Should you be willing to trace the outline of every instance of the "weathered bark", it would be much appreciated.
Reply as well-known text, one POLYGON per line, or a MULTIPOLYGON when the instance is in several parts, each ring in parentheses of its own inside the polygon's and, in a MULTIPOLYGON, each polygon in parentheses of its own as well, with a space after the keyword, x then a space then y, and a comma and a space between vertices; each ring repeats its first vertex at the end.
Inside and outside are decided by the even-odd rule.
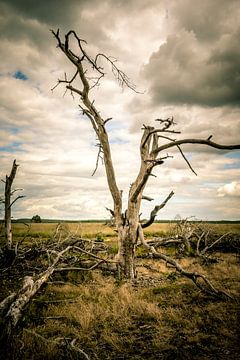
POLYGON ((0 304, 0 317, 3 317, 8 310, 10 306, 16 297, 16 293, 12 293, 4 299, 2 301, 0 304))
POLYGON ((14 160, 13 163, 10 175, 6 175, 5 186, 5 216, 4 220, 5 224, 5 234, 6 248, 11 251, 12 245, 12 237, 11 216, 11 205, 12 207, 11 200, 11 189, 13 181, 16 175, 18 165, 16 164, 16 160, 14 160))
POLYGON ((135 264, 135 251, 137 240, 137 231, 139 220, 139 204, 130 202, 127 211, 123 220, 123 224, 118 228, 118 254, 116 258, 119 263, 119 269, 121 277, 125 277, 129 279, 132 279, 136 277, 135 264))
POLYGON ((55 234, 53 244, 48 244, 47 249, 43 250, 40 245, 39 253, 43 253, 48 255, 49 266, 43 271, 37 275, 27 276, 23 279, 23 285, 17 294, 13 293, 4 299, 0 304, 0 319, 3 324, 0 339, 7 338, 11 335, 12 331, 17 325, 23 314, 23 310, 29 302, 54 272, 75 271, 90 271, 97 268, 116 273, 117 269, 116 263, 111 260, 105 259, 101 256, 96 255, 93 251, 96 252, 94 241, 86 240, 69 235, 69 239, 64 238, 58 242, 57 235, 61 238, 60 234, 55 234), (79 260, 80 256, 78 255, 84 255, 84 259, 79 260), (62 248, 63 244, 65 247, 62 251, 56 249, 62 248), (76 245, 83 242, 86 243, 81 246, 76 245), (69 264, 69 252, 71 251, 70 262, 69 264), (88 246, 92 250, 88 251, 88 246), (73 256, 77 253, 78 256, 73 256), (50 259, 54 256, 53 260, 50 259), (89 241, 92 244, 88 244, 89 241))
MULTIPOLYGON (((54 271, 57 264, 63 255, 73 247, 69 246, 67 248, 60 252, 58 254, 51 266, 50 266, 42 273, 35 279, 31 276, 27 276, 24 278, 23 285, 16 297, 16 300, 12 302, 6 314, 4 325, 2 333, 2 338, 7 338, 11 335, 12 331, 16 326, 22 315, 23 308, 26 306, 29 301, 36 293, 46 281, 47 281, 54 271)), ((10 304, 10 300, 15 299, 13 294, 12 297, 8 297, 2 304, 4 311, 6 310, 6 306, 10 304)))

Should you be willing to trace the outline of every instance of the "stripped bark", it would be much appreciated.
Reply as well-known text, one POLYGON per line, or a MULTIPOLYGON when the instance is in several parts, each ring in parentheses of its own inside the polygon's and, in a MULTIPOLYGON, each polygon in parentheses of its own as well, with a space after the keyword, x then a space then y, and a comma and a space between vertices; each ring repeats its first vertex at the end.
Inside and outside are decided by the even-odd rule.
POLYGON ((16 164, 16 160, 14 160, 13 163, 10 175, 6 175, 5 184, 5 202, 4 200, 5 206, 5 216, 4 220, 5 226, 5 236, 6 248, 11 251, 12 245, 12 237, 11 216, 11 209, 12 203, 11 205, 12 186, 14 179, 16 175, 18 165, 16 164))
POLYGON ((14 292, 12 293, 4 299, 2 301, 0 304, 0 317, 6 316, 5 315, 7 312, 10 306, 15 299, 16 297, 16 293, 14 292))
POLYGON ((22 312, 24 308, 29 301, 36 293, 46 281, 47 281, 54 271, 57 264, 63 255, 71 249, 70 246, 58 253, 56 257, 51 266, 50 266, 42 273, 35 279, 31 276, 25 276, 22 287, 18 293, 15 301, 10 306, 5 318, 4 330, 2 333, 3 336, 10 336, 13 330, 22 316, 22 312))
POLYGON ((4 228, 5 242, 5 246, 3 250, 4 256, 4 260, 5 264, 11 265, 14 260, 16 256, 17 250, 17 245, 13 249, 12 242, 12 223, 11 212, 13 204, 18 200, 25 196, 20 195, 16 196, 12 201, 12 197, 17 191, 24 190, 19 188, 12 189, 12 185, 16 175, 18 166, 20 166, 16 164, 16 160, 14 160, 12 166, 11 170, 10 175, 6 175, 5 180, 2 180, 5 185, 4 198, 0 198, 0 202, 4 203, 4 228))

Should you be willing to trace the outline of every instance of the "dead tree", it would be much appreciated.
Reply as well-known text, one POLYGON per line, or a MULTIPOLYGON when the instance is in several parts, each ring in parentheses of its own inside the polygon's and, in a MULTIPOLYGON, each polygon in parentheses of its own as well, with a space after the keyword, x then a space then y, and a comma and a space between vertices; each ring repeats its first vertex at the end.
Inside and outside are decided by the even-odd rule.
POLYGON ((2 201, 4 204, 5 212, 4 221, 5 235, 5 239, 6 249, 10 251, 12 248, 12 236, 11 215, 11 210, 14 203, 19 199, 25 197, 22 195, 18 195, 13 201, 12 198, 13 194, 22 189, 17 188, 17 189, 12 190, 12 186, 14 179, 16 175, 17 169, 19 165, 16 164, 16 160, 14 160, 13 163, 10 175, 6 175, 6 179, 2 180, 5 184, 5 193, 4 200, 2 201))
MULTIPOLYGON (((120 272, 123 277, 131 279, 135 277, 135 267, 134 263, 135 255, 135 249, 139 235, 139 226, 144 226, 140 222, 139 216, 141 204, 144 195, 143 192, 154 168, 164 163, 164 161, 170 157, 165 151, 172 148, 177 148, 190 169, 195 173, 190 163, 183 152, 181 146, 185 144, 199 144, 222 150, 227 150, 240 149, 240 145, 223 145, 212 141, 211 136, 206 139, 182 139, 178 140, 171 137, 181 133, 173 129, 174 123, 173 118, 163 119, 156 119, 158 127, 149 126, 143 125, 143 132, 140 144, 140 151, 141 163, 138 175, 135 180, 131 185, 128 198, 127 210, 123 211, 122 196, 122 192, 119 188, 116 180, 114 166, 112 160, 111 152, 106 125, 111 118, 104 119, 101 115, 90 96, 91 90, 100 84, 101 79, 105 76, 104 68, 99 63, 100 59, 109 64, 115 77, 122 87, 126 86, 136 92, 136 89, 124 72, 119 69, 116 64, 116 60, 101 53, 92 58, 85 50, 86 41, 79 38, 75 31, 71 30, 65 36, 63 40, 58 29, 56 32, 52 31, 57 42, 57 46, 65 55, 72 64, 75 70, 74 74, 69 80, 66 74, 64 79, 59 79, 57 84, 52 90, 60 84, 65 84, 66 90, 71 92, 72 96, 77 95, 80 99, 80 108, 82 112, 90 121, 97 137, 99 150, 96 165, 96 169, 100 158, 102 158, 104 163, 108 185, 113 201, 113 211, 116 228, 118 235, 119 248, 117 260, 119 265, 120 272), (75 41, 78 49, 77 52, 72 49, 70 42, 75 41)), ((156 208, 156 212, 152 213, 152 219, 144 227, 148 226, 152 223, 158 210, 156 208)), ((170 194, 161 207, 160 204, 159 209, 165 205, 172 195, 170 194)))

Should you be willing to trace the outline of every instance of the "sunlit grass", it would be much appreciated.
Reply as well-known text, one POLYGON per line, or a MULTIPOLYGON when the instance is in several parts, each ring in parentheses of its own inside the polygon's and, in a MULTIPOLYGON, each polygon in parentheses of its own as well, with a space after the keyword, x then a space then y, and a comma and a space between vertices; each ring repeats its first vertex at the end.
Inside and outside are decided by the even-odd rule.
MULTIPOLYGON (((116 233, 113 227, 109 227, 109 226, 103 223, 98 223, 88 222, 80 223, 64 223, 65 228, 75 234, 82 237, 93 238, 98 238, 103 240, 107 240, 109 238, 116 238, 116 233)), ((57 224, 55 223, 30 223, 30 230, 29 234, 34 237, 38 237, 40 236, 45 237, 52 236, 56 230, 57 224)), ((172 232, 174 227, 174 223, 153 223, 150 227, 144 230, 146 237, 157 236, 165 236, 172 232)), ((240 224, 234 224, 210 224, 210 227, 215 231, 219 233, 234 232, 240 233, 240 224)), ((27 226, 21 223, 13 223, 13 235, 20 237, 24 236, 28 230, 27 226)))
MULTIPOLYGON (((148 258, 137 260, 138 277, 152 281, 139 286, 130 284, 96 272, 81 272, 73 271, 58 273, 51 277, 52 283, 48 283, 27 306, 20 326, 28 330, 20 331, 13 347, 13 360, 68 359, 82 359, 80 356, 60 344, 70 344, 72 340, 93 359, 158 359, 159 354, 165 359, 193 359, 223 358, 227 354, 229 359, 235 359, 238 329, 237 318, 238 306, 237 302, 217 301, 201 292, 191 281, 182 277, 164 262, 148 258)), ((178 260, 186 270, 196 271, 209 277, 216 288, 224 290, 237 298, 240 292, 239 255, 216 253, 221 261, 207 266, 199 258, 193 257, 182 258, 178 260)), ((110 253, 114 254, 117 250, 116 235, 115 230, 101 223, 64 223, 63 233, 73 232, 79 236, 93 238, 107 242, 111 248, 110 253)), ((57 224, 46 223, 34 224, 30 228, 29 241, 44 241, 55 234, 57 224)), ((148 237, 163 236, 171 233, 173 224, 155 223, 145 231, 148 237)), ((240 224, 210 224, 217 232, 240 231, 240 224)), ((13 227, 14 242, 25 235, 27 226, 15 223, 13 227)), ((174 256, 174 248, 168 248, 161 251, 174 256)), ((27 239, 24 245, 28 246, 27 239)), ((141 247, 138 251, 141 256, 141 247)))

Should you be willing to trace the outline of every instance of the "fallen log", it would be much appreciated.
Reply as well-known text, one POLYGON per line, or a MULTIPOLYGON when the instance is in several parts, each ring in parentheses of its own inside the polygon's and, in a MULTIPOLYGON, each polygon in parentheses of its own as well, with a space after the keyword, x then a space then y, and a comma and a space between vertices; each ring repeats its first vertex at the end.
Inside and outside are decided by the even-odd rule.
POLYGON ((1 304, 5 312, 6 311, 7 305, 11 304, 9 308, 4 319, 1 335, 1 340, 10 337, 13 330, 22 316, 23 309, 31 299, 46 281, 47 281, 54 271, 57 264, 63 255, 71 249, 71 246, 68 246, 67 248, 58 253, 55 259, 51 265, 35 279, 33 276, 26 276, 23 281, 23 285, 16 296, 16 299, 11 303, 10 301, 10 297, 6 298, 1 304))
POLYGON ((50 266, 44 271, 37 276, 25 276, 23 280, 23 285, 17 294, 13 293, 3 300, 0 304, 0 314, 3 326, 2 327, 0 336, 0 340, 7 339, 10 337, 14 329, 23 315, 23 311, 25 307, 33 297, 37 293, 44 283, 48 282, 49 278, 54 272, 73 271, 90 271, 98 267, 101 269, 116 273, 117 269, 115 261, 104 259, 84 249, 74 245, 70 247, 70 245, 60 252, 52 251, 52 254, 55 254, 55 258, 50 266), (85 268, 74 265, 61 265, 60 261, 66 253, 70 251, 79 252, 94 259, 96 261, 84 261, 85 268))
POLYGON ((5 315, 13 301, 14 301, 16 297, 16 293, 14 293, 16 292, 12 293, 4 299, 2 301, 0 304, 0 317, 3 317, 5 315))

